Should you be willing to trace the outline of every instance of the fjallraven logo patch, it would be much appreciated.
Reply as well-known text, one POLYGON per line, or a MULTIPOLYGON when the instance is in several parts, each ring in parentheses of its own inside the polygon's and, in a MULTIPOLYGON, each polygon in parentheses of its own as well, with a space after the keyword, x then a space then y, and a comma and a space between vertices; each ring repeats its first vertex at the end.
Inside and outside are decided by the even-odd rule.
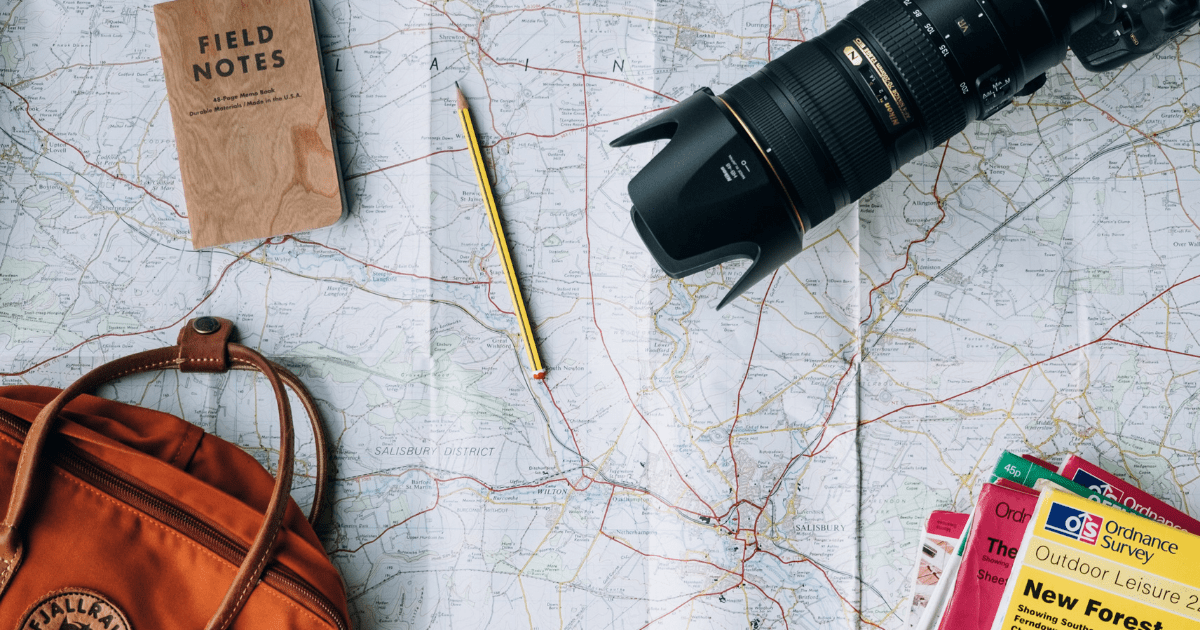
POLYGON ((32 606, 24 616, 16 630, 131 630, 124 613, 105 597, 96 593, 80 589, 68 589, 51 593, 32 606))

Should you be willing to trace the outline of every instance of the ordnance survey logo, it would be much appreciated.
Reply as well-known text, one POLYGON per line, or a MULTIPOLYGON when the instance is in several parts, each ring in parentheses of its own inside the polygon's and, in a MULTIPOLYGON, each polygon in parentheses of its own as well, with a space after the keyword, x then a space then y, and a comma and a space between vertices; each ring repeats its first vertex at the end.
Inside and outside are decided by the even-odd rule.
POLYGON ((1085 512, 1066 505, 1053 502, 1045 525, 1046 529, 1075 540, 1089 544, 1095 545, 1104 521, 1103 517, 1085 512))
POLYGON ((1123 495, 1118 489, 1113 487, 1108 483, 1081 469, 1077 469, 1073 475, 1072 481, 1119 502, 1123 499, 1123 495))
POLYGON ((73 588, 48 594, 30 608, 18 626, 17 630, 131 630, 125 614, 104 596, 86 590, 73 588))

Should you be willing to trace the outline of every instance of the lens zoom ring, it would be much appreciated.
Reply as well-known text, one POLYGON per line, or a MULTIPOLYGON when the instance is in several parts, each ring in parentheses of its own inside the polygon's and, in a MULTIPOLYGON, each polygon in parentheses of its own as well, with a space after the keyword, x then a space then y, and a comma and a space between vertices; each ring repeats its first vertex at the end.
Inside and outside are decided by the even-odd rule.
POLYGON ((820 138, 826 145, 844 179, 851 199, 856 199, 887 179, 891 175, 890 159, 883 143, 867 112, 848 81, 849 77, 829 59, 821 45, 799 45, 762 70, 778 80, 783 90, 794 97, 815 128, 820 138))
POLYGON ((761 140, 765 148, 769 146, 782 171, 781 177, 791 182, 793 190, 802 197, 797 200, 804 210, 811 212, 824 209, 833 203, 826 194, 814 199, 820 191, 827 189, 821 180, 816 162, 799 135, 767 92, 755 80, 745 80, 733 86, 723 95, 741 118, 761 140))
POLYGON ((858 23, 862 29, 873 34, 884 48, 882 52, 890 58, 900 75, 899 79, 908 89, 931 139, 930 148, 940 145, 967 125, 967 110, 963 97, 944 61, 914 19, 893 0, 872 0, 852 11, 849 17, 858 23))

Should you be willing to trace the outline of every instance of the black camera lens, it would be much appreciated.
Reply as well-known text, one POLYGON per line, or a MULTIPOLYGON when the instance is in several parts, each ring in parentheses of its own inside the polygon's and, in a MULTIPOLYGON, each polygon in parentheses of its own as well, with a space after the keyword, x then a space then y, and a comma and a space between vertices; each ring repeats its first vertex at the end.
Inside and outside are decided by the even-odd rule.
POLYGON ((754 262, 719 305, 719 309, 802 250, 804 232, 882 183, 904 163, 946 141, 972 121, 985 119, 1045 83, 1044 71, 1065 59, 1071 35, 1093 22, 1106 7, 1106 0, 870 0, 820 36, 798 46, 717 97, 707 87, 611 143, 616 147, 669 138, 671 142, 629 183, 633 222, 655 259, 668 275, 677 279, 731 259, 748 258, 754 262))

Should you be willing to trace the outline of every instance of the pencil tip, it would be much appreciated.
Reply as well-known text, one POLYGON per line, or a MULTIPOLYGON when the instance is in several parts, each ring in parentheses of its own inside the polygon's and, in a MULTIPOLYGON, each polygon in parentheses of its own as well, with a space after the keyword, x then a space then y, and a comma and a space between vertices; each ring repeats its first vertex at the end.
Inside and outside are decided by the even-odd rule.
POLYGON ((467 103, 464 95, 457 81, 455 81, 456 91, 457 105, 458 109, 462 110, 467 109, 467 103))

